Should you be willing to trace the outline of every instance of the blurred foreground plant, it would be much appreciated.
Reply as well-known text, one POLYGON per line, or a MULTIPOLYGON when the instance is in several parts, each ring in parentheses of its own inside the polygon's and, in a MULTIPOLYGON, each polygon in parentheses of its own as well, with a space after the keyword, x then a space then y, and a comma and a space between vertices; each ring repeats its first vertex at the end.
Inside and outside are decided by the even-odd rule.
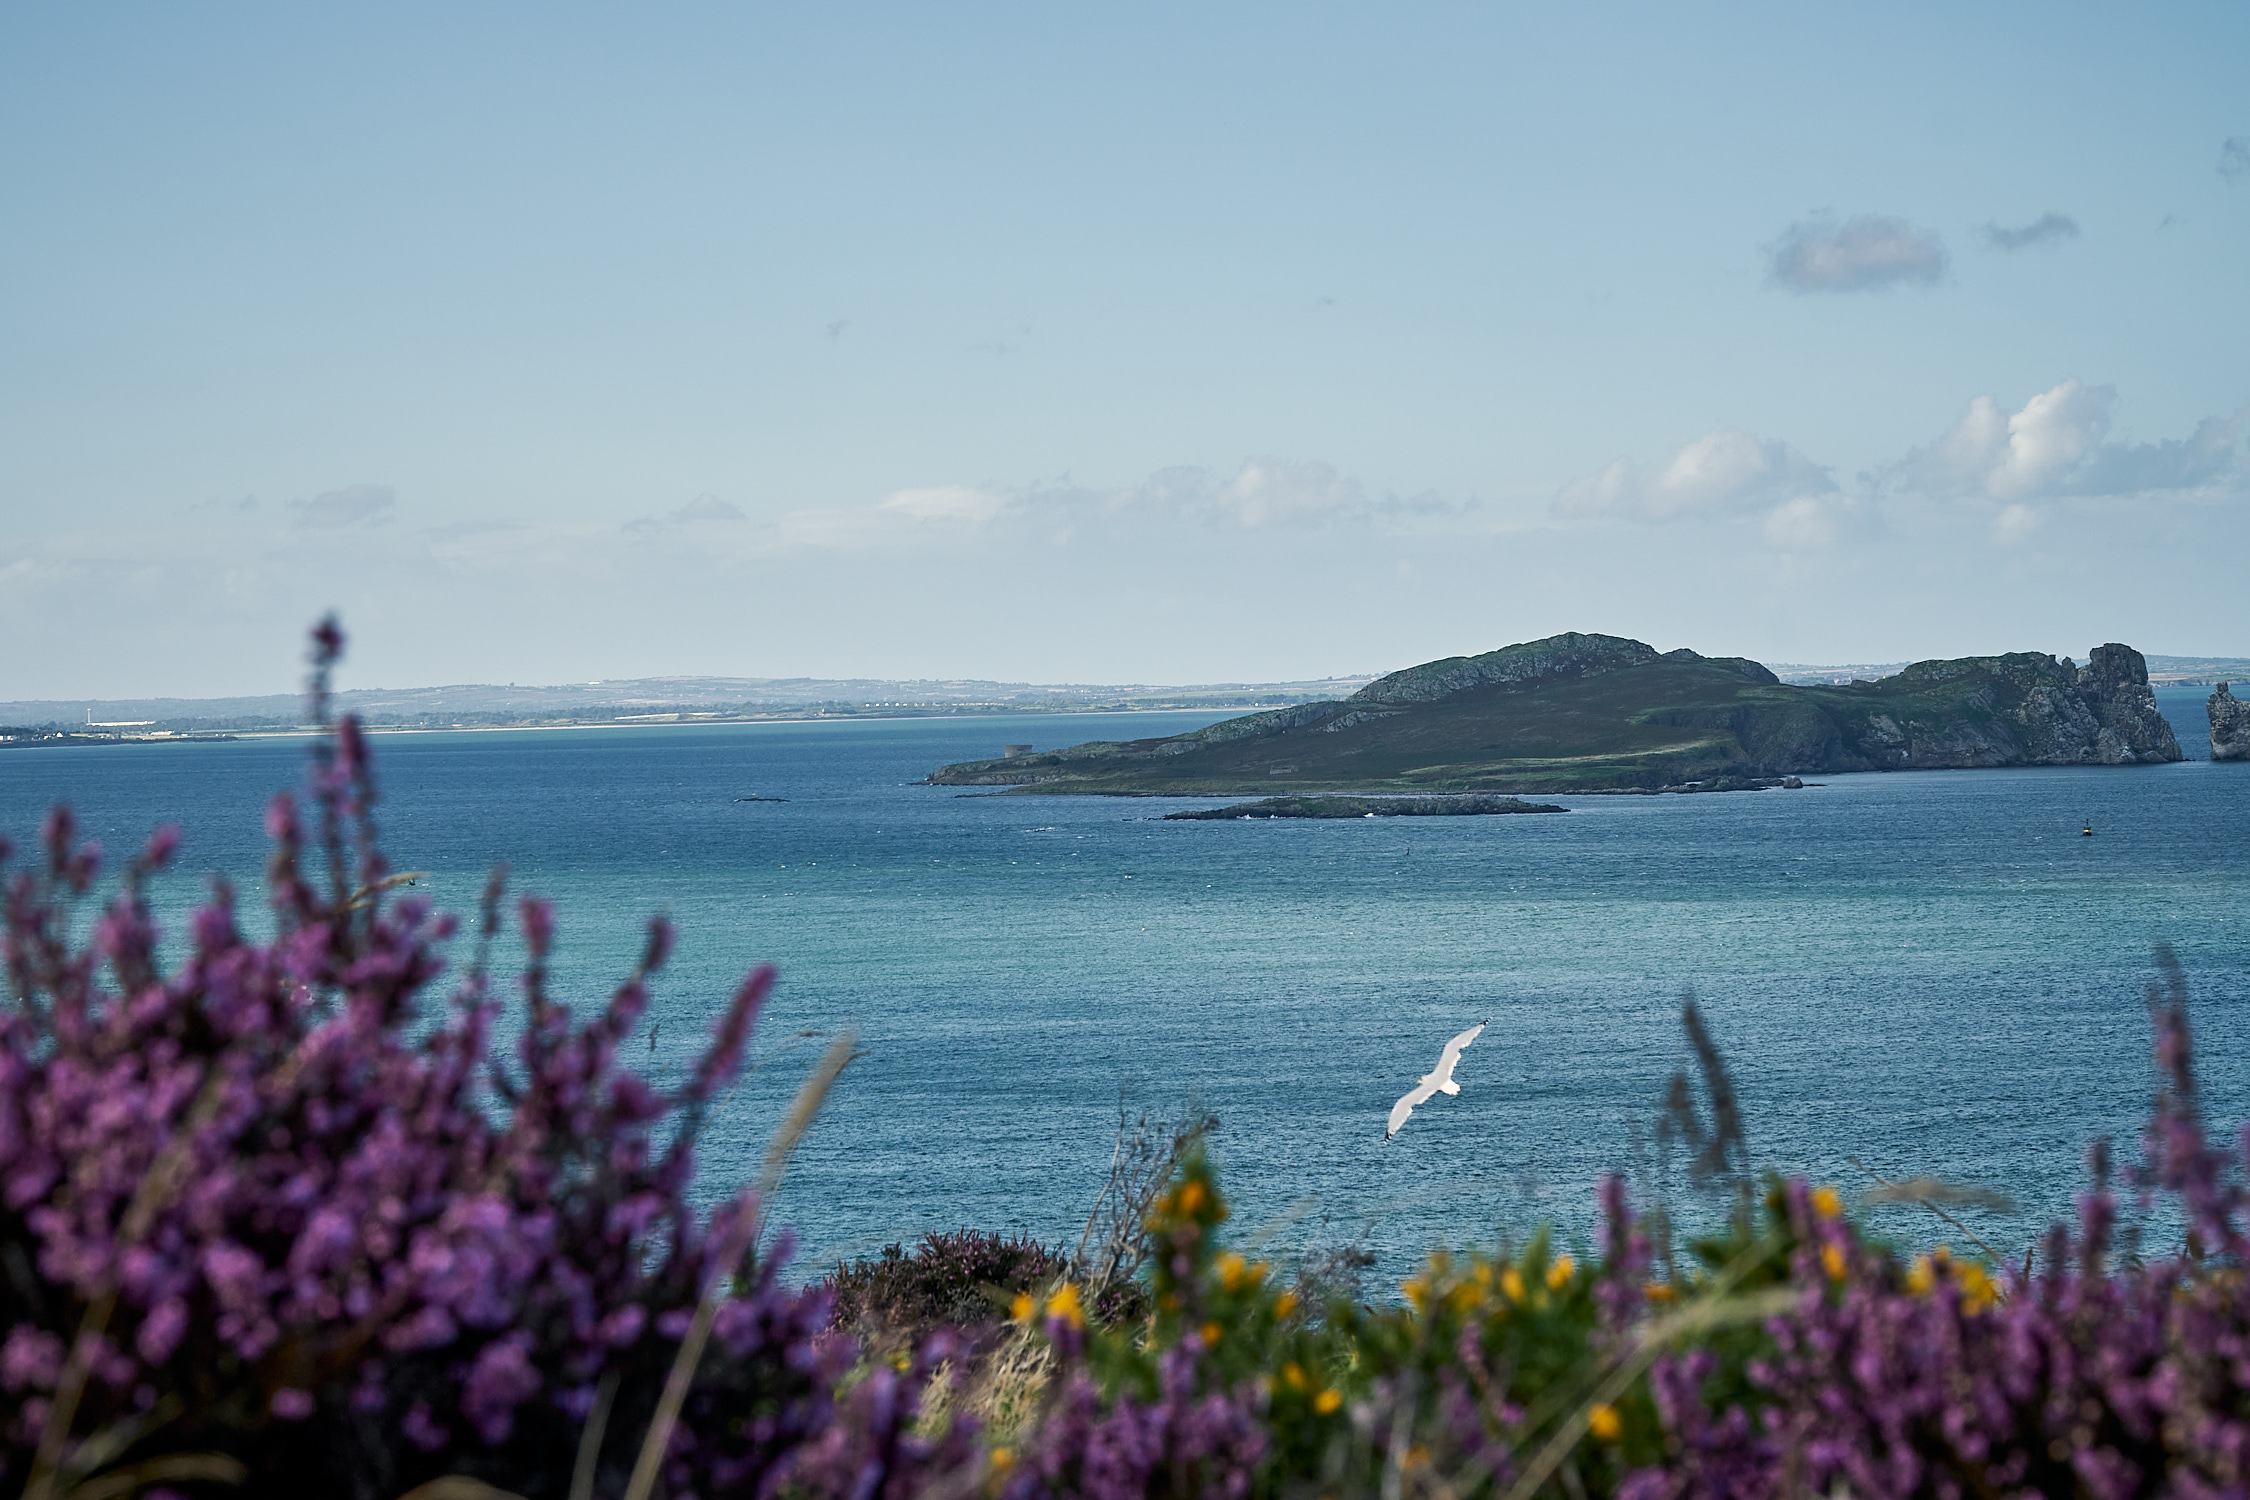
MULTIPOLYGON (((7 879, 5 955, 10 989, 0 1040, 0 1489, 36 1499, 135 1495, 151 1485, 252 1495, 390 1498, 444 1475, 472 1475, 529 1498, 754 1493, 795 1471, 800 1489, 858 1494, 870 1469, 880 1478, 968 1453, 906 1436, 927 1366, 879 1383, 888 1411, 839 1409, 833 1392, 853 1350, 827 1335, 828 1300, 778 1283, 788 1244, 760 1251, 756 1188, 698 1214, 687 1199, 700 1128, 716 1094, 736 1075, 773 973, 761 968, 717 1012, 710 1047, 679 1091, 662 1095, 617 1060, 674 940, 667 922, 651 921, 641 962, 603 1007, 579 1017, 547 991, 553 913, 536 899, 516 907, 528 955, 512 1062, 493 1042, 505 1007, 488 978, 485 957, 503 919, 500 876, 487 888, 472 961, 440 1005, 430 1004, 456 924, 397 886, 376 841, 376 787, 361 729, 347 716, 317 741, 305 808, 285 793, 270 806, 272 942, 245 939, 223 882, 195 917, 186 961, 165 973, 145 888, 179 845, 175 829, 152 836, 83 940, 74 929, 102 861, 61 808, 46 820, 42 856, 7 879)), ((328 673, 343 645, 332 621, 315 633, 312 715, 326 726, 328 673)))

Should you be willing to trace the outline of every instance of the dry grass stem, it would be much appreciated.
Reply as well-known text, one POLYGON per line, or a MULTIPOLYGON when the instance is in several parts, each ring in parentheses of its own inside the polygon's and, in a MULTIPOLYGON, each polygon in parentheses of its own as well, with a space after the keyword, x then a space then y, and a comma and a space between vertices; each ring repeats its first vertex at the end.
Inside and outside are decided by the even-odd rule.
POLYGON ((718 1270, 711 1275, 698 1303, 694 1320, 676 1355, 632 1472, 623 1500, 649 1500, 655 1489, 663 1459, 732 1272, 757 1245, 767 1204, 781 1180, 789 1158, 819 1110, 834 1082, 855 1054, 856 1032, 849 1030, 837 1038, 800 1089, 789 1112, 772 1138, 755 1195, 738 1215, 716 1259, 718 1270))

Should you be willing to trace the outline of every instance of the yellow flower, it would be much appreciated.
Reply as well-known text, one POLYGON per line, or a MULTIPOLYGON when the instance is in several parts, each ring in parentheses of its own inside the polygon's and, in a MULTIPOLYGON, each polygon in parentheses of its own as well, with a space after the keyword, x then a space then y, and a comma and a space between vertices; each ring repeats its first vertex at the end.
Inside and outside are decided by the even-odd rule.
POLYGON ((1994 1305, 1998 1301, 1997 1288, 1989 1276, 1979 1265, 1965 1264, 1954 1271, 1954 1278, 1960 1287, 1963 1312, 1971 1314, 1980 1313, 1994 1305))
POLYGON ((1305 1389, 1307 1384, 1305 1373, 1301 1365, 1294 1361, 1284 1363, 1281 1373, 1283 1381, 1292 1389, 1301 1391, 1305 1389))
POLYGON ((1247 1276, 1247 1264, 1242 1256, 1231 1250, 1220 1255, 1215 1263, 1224 1289, 1230 1292, 1238 1290, 1247 1276))
POLYGON ((1906 1279, 1908 1291, 1918 1295, 1926 1294, 1931 1291, 1935 1280, 1931 1256, 1920 1256, 1912 1263, 1906 1279))
POLYGON ((1175 1292, 1165 1292, 1158 1297, 1157 1301, 1161 1310, 1169 1312, 1178 1310, 1180 1300, 1175 1292))
POLYGON ((1200 1181, 1191 1180, 1178 1191, 1174 1206, 1176 1212, 1186 1215, 1192 1215, 1202 1206, 1206 1197, 1206 1190, 1200 1181))
POLYGON ((1274 1317, 1278 1320, 1287 1320, 1296 1308, 1299 1300, 1294 1292, 1285 1290, 1275 1300, 1273 1307, 1274 1317))
POLYGON ((1820 1254, 1821 1263, 1830 1280, 1840 1282, 1845 1279, 1847 1271, 1846 1259, 1840 1247, 1834 1244, 1829 1244, 1822 1247, 1820 1254))
POLYGON ((1665 1283, 1652 1282, 1644 1287, 1644 1298, 1651 1303, 1667 1303, 1676 1299, 1677 1295, 1676 1289, 1665 1283))
POLYGON ((1011 1449, 1004 1447, 995 1447, 989 1452, 988 1461, 991 1471, 997 1474, 1005 1474, 1012 1467, 1013 1457, 1011 1449))
POLYGON ((1341 1393, 1333 1389, 1327 1389, 1320 1392, 1313 1400, 1313 1408, 1317 1414, 1328 1415, 1338 1410, 1342 1403, 1341 1393))
POLYGON ((1407 1279, 1401 1286, 1402 1293, 1417 1311, 1426 1311, 1431 1288, 1428 1276, 1417 1276, 1407 1279))
POLYGON ((1511 1265, 1501 1275, 1500 1282, 1502 1291, 1511 1301, 1519 1303, 1525 1301, 1526 1292, 1525 1283, 1520 1271, 1511 1265))
POLYGON ((1834 1187, 1825 1185, 1816 1189, 1812 1195, 1812 1203, 1817 1213, 1823 1218, 1832 1220, 1842 1217, 1843 1205, 1840 1195, 1834 1187))
POLYGON ((1014 1320, 1020 1323, 1029 1321, 1033 1316, 1036 1304, 1033 1298, 1027 1293, 1017 1293, 1011 1304, 1011 1315, 1014 1320))
POLYGON ((1079 1293, 1074 1284, 1066 1281, 1047 1299, 1046 1310, 1048 1316, 1064 1318, 1074 1328, 1083 1327, 1084 1317, 1079 1293))
POLYGON ((1223 1327, 1217 1321, 1206 1321, 1199 1330, 1203 1343, 1207 1346, 1214 1346, 1220 1341, 1223 1334, 1223 1327))
POLYGON ((1588 1417, 1588 1430, 1594 1438, 1605 1443, 1613 1443, 1619 1440, 1623 1431, 1621 1418, 1613 1407, 1605 1403, 1599 1403, 1592 1408, 1588 1417))
POLYGON ((1566 1253, 1557 1257, 1548 1266, 1545 1277, 1546 1283, 1550 1290, 1561 1291, 1570 1281, 1575 1269, 1574 1257, 1566 1253))

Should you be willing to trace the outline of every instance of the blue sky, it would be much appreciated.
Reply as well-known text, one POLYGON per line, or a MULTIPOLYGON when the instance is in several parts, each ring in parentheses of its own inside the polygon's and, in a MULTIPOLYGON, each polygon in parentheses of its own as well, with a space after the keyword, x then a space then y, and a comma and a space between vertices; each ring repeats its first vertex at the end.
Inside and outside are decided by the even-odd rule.
POLYGON ((0 696, 269 691, 294 679, 302 625, 335 606, 353 633, 356 684, 563 680, 675 672, 1199 681, 1370 671, 1574 628, 1778 660, 1865 660, 2128 641, 2150 651, 2250 654, 2242 601, 2250 488, 2250 12, 2239 6, 1380 7, 54 6, 0 14, 0 627, 10 640, 0 696))

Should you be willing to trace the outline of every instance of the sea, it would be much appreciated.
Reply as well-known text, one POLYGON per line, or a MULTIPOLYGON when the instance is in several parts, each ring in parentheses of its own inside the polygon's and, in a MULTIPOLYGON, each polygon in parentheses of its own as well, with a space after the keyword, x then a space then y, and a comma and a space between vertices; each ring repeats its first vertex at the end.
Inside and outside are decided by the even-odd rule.
MULTIPOLYGON (((1204 1109, 1237 1240, 1276 1257, 1358 1246, 1382 1288, 1431 1249, 1515 1242, 1543 1227, 1582 1248, 1593 1234, 1596 1183, 1612 1169, 1684 1220, 1723 1211, 1719 1195, 1689 1185, 1657 1129, 1669 1079, 1694 1065, 1680 1016, 1691 996, 1725 1057, 1755 1163, 1861 1194, 1882 1179, 1936 1178, 2005 1199, 1953 1211, 1993 1252, 2014 1258, 2084 1190, 2086 1148, 2105 1135, 2130 1159, 2155 1086, 2144 993, 2167 946, 2191 984, 2203 1108, 2229 1140, 2250 1102, 2250 764, 2209 762, 2201 688, 2159 692, 2191 760, 2166 766, 1839 775, 1796 790, 1701 795, 1556 797, 1568 813, 1535 816, 1166 822, 1162 813, 1213 801, 986 795, 920 784, 932 767, 1000 750, 1184 732, 1222 714, 1077 714, 377 735, 383 844, 440 907, 472 914, 491 866, 506 863, 513 892, 551 898, 559 915, 558 990, 590 1009, 628 972, 649 914, 669 913, 680 941, 627 1060, 676 1082, 745 973, 770 962, 780 973, 746 1076, 709 1123, 697 1193, 713 1201, 752 1177, 789 1098, 829 1040, 849 1030, 859 1050, 791 1164, 775 1212, 795 1228, 797 1277, 926 1233, 972 1227, 1074 1246, 1111 1162, 1121 1118, 1204 1109), (1490 1022, 1458 1064, 1459 1095, 1436 1097, 1386 1141, 1385 1115, 1458 1031, 1490 1022)), ((48 804, 62 801, 116 855, 173 821, 186 841, 158 902, 175 943, 210 871, 257 891, 265 800, 301 776, 304 740, 251 739, 0 752, 0 828, 27 849, 48 804)), ((1867 1222, 1902 1245, 1964 1240, 1917 1207, 1875 1206, 1867 1222)), ((2177 1235, 2159 1206, 2144 1232, 2177 1235)))

